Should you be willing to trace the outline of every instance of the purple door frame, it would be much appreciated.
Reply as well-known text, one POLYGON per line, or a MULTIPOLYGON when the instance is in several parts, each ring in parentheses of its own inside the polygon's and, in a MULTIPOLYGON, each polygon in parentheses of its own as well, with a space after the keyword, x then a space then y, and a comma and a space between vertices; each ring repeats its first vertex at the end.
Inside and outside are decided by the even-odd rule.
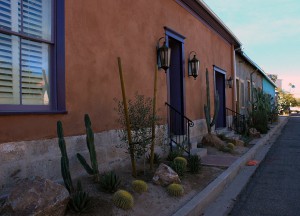
MULTIPOLYGON (((168 103, 177 110, 183 115, 185 115, 185 78, 184 80, 185 72, 184 45, 184 41, 185 37, 179 34, 170 28, 164 27, 165 31, 166 41, 167 45, 171 47, 171 62, 170 69, 167 70, 167 75, 168 97, 168 103)), ((168 120, 169 128, 174 128, 169 132, 177 135, 181 135, 185 133, 185 128, 183 118, 177 119, 168 120), (170 122, 176 123, 170 127, 170 122)))
POLYGON ((213 67, 214 73, 215 93, 215 95, 217 91, 219 95, 219 110, 217 119, 215 128, 222 128, 226 127, 226 93, 225 89, 226 85, 226 71, 214 65, 213 67))

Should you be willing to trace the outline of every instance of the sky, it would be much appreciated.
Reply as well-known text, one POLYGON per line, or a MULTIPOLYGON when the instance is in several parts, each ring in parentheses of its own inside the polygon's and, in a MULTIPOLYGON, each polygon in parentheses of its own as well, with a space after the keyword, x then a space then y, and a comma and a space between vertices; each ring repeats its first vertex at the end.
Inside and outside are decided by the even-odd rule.
POLYGON ((257 64, 267 73, 277 74, 279 79, 282 79, 283 89, 294 94, 295 97, 300 98, 300 0, 203 0, 226 25, 242 43, 243 51, 257 64), (296 86, 294 89, 289 86, 290 83, 296 86))

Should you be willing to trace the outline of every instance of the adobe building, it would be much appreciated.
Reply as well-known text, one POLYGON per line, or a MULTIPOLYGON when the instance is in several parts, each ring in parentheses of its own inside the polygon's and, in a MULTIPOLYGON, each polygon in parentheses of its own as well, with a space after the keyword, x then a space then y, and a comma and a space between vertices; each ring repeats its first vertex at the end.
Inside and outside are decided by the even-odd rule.
POLYGON ((129 162, 125 149, 114 148, 120 142, 117 131, 120 127, 116 122, 117 114, 114 110, 116 104, 113 99, 122 99, 118 70, 117 57, 121 57, 127 97, 132 99, 136 92, 149 97, 153 95, 154 72, 157 64, 157 45, 160 38, 159 47, 164 41, 171 49, 170 67, 166 72, 161 69, 158 75, 157 110, 164 119, 162 123, 170 127, 167 114, 169 108, 164 104, 167 102, 184 116, 193 121, 194 125, 191 129, 191 140, 197 143, 206 132, 203 107, 206 102, 205 69, 209 71, 211 102, 217 90, 220 96, 220 110, 216 127, 226 127, 226 108, 235 109, 234 96, 234 89, 227 86, 226 82, 231 76, 235 81, 234 64, 235 49, 241 46, 240 42, 215 14, 200 0, 172 0, 150 1, 142 0, 138 1, 68 0, 50 0, 48 1, 23 1, 18 5, 12 1, 1 4, 0 10, 4 17, 0 21, 0 135, 0 187, 12 183, 15 177, 21 178, 36 175, 56 180, 61 179, 60 168, 60 153, 56 136, 56 123, 59 119, 63 123, 72 175, 77 176, 85 172, 75 157, 77 152, 88 155, 85 140, 85 129, 83 119, 85 112, 90 115, 94 132, 100 170, 111 169, 122 166, 129 162), (199 75, 195 78, 188 75, 188 61, 195 53, 200 62, 199 75))

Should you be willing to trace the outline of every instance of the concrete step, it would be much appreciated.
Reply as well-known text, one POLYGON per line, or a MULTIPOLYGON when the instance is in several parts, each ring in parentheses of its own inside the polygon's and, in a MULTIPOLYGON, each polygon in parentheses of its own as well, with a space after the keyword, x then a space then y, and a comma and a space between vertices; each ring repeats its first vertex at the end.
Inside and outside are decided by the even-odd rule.
POLYGON ((207 149, 205 148, 197 148, 195 149, 191 149, 190 154, 193 155, 197 154, 200 158, 202 158, 206 156, 207 156, 207 149))
POLYGON ((236 132, 227 128, 223 128, 219 130, 218 128, 216 131, 215 130, 216 134, 224 134, 227 138, 236 139, 240 139, 241 135, 240 135, 236 133, 234 133, 236 132))
MULTIPOLYGON (((190 152, 191 155, 198 155, 201 159, 206 156, 207 156, 207 149, 205 148, 193 148, 195 149, 191 149, 190 152)), ((184 153, 184 156, 188 156, 187 153, 184 153)))

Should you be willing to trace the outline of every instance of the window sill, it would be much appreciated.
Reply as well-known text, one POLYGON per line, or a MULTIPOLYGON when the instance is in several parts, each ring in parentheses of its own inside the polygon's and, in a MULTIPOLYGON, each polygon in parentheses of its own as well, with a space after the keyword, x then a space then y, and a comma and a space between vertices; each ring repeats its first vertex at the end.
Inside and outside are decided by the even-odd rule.
POLYGON ((7 115, 45 115, 62 114, 66 114, 69 112, 65 110, 60 110, 62 111, 0 111, 0 116, 7 115))

